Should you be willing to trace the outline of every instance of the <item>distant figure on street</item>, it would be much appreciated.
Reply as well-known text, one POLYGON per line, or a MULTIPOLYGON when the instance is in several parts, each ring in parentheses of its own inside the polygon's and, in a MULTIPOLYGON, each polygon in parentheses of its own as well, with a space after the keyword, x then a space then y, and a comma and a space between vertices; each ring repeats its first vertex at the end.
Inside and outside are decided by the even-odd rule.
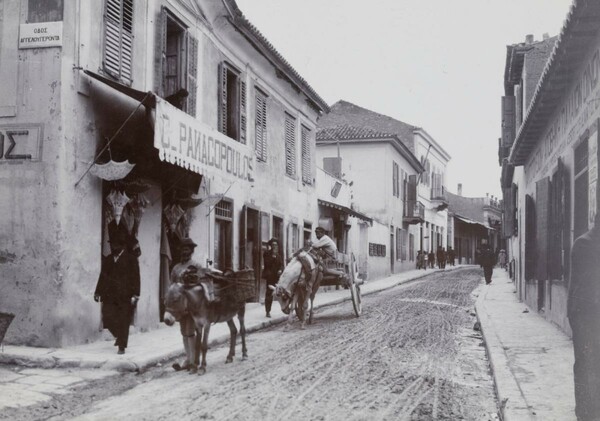
POLYGON ((426 264, 425 253, 423 250, 419 250, 417 254, 417 269, 422 269, 426 270, 426 264))
POLYGON ((447 256, 447 261, 449 265, 454 266, 455 266, 455 253, 452 247, 448 247, 447 256))
POLYGON ((118 348, 118 354, 124 354, 128 344, 129 328, 140 293, 140 275, 137 257, 132 254, 127 250, 128 242, 127 234, 119 230, 115 230, 108 236, 112 254, 103 258, 100 274, 94 294, 94 301, 102 301, 102 321, 104 328, 108 329, 116 339, 115 344, 118 348))
POLYGON ((481 248, 479 255, 479 263, 481 267, 482 267, 484 271, 484 275, 486 284, 490 284, 492 281, 493 266, 494 268, 496 261, 494 253, 488 244, 484 244, 481 248))
POLYGON ((435 268, 435 253, 431 250, 428 255, 428 261, 430 268, 435 268))
POLYGON ((506 269, 507 265, 507 258, 506 253, 504 249, 501 249, 498 256, 498 261, 500 268, 505 269, 506 269))
POLYGON ((436 256, 438 264, 438 268, 443 269, 445 269, 446 261, 446 252, 442 246, 438 246, 437 252, 437 256, 436 256))
POLYGON ((575 361, 574 366, 575 399, 576 405, 575 412, 579 421, 600 420, 600 331, 599 327, 600 315, 600 249, 600 213, 597 213, 594 227, 575 241, 571 251, 571 274, 568 287, 567 313, 572 332, 575 361))
POLYGON ((283 260, 279 252, 279 244, 277 238, 271 238, 267 244, 268 244, 269 249, 263 253, 263 260, 264 266, 263 275, 266 281, 265 306, 266 317, 271 318, 270 312, 272 307, 273 297, 273 290, 268 286, 277 284, 284 267, 283 260))

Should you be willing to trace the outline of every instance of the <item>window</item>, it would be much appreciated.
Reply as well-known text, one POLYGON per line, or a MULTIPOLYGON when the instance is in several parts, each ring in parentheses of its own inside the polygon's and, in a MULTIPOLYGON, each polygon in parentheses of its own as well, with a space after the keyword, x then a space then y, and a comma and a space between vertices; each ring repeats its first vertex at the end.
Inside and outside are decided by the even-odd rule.
POLYGON ((407 261, 407 231, 404 229, 397 228, 396 237, 396 255, 398 260, 407 261))
POLYGON ((410 261, 414 261, 415 260, 414 245, 414 234, 409 234, 409 257, 410 261))
POLYGON ((157 26, 157 46, 160 52, 157 56, 156 69, 156 87, 158 94, 172 105, 195 117, 196 113, 198 58, 198 40, 189 33, 186 26, 182 23, 164 7, 162 7, 159 22, 157 26))
POLYGON ((296 119, 290 115, 286 113, 285 116, 285 147, 286 169, 286 174, 291 177, 296 177, 296 142, 295 138, 296 134, 295 129, 296 123, 296 119))
POLYGON ((246 142, 246 84, 240 72, 235 69, 226 62, 222 62, 219 67, 219 117, 218 128, 220 132, 235 140, 245 144, 246 142))
POLYGON ((370 256, 379 257, 385 257, 386 255, 386 246, 382 244, 369 243, 369 254, 370 256))
POLYGON ((575 148, 574 155, 574 203, 578 204, 574 208, 574 238, 577 238, 588 230, 588 213, 589 209, 588 186, 589 182, 588 171, 588 140, 586 139, 575 148))
POLYGON ((106 0, 105 6, 104 25, 104 40, 103 63, 103 70, 111 77, 125 84, 131 84, 132 80, 132 75, 133 23, 133 0, 106 0))
POLYGON ((399 165, 395 162, 393 162, 393 177, 392 181, 393 185, 393 196, 396 197, 400 197, 400 181, 399 176, 400 178, 399 169, 399 165))
POLYGON ((303 183, 308 184, 312 184, 312 172, 311 149, 311 130, 301 124, 301 142, 302 164, 302 179, 303 183))
POLYGON ((232 267, 232 232, 233 210, 233 204, 230 200, 222 199, 215 207, 215 219, 214 264, 216 269, 224 270, 224 269, 232 267))
POLYGON ((258 160, 261 161, 266 162, 267 158, 267 96, 263 92, 256 88, 255 93, 255 102, 256 106, 255 117, 255 152, 258 160))
POLYGON ((303 237, 303 246, 307 245, 311 238, 312 228, 312 223, 310 222, 306 222, 305 220, 304 224, 303 237))

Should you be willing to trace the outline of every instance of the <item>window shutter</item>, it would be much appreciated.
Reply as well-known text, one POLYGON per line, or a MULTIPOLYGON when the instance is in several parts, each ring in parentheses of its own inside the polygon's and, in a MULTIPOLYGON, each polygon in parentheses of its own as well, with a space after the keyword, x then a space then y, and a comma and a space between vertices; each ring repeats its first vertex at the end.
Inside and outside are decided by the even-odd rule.
POLYGON ((503 238, 508 238, 512 237, 514 230, 514 222, 513 201, 513 197, 512 188, 504 188, 503 191, 503 199, 504 197, 503 206, 503 210, 504 222, 502 227, 503 233, 503 238))
POLYGON ((511 147, 515 137, 515 96, 503 96, 502 99, 502 116, 501 114, 502 122, 502 142, 501 146, 507 150, 511 147))
POLYGON ((267 97, 257 90, 255 95, 256 101, 255 124, 255 152, 258 159, 265 162, 267 158, 267 143, 266 120, 267 115, 266 104, 267 106, 266 98, 267 97))
POLYGON ((187 88, 188 94, 186 108, 187 113, 196 118, 197 102, 197 84, 198 62, 198 40, 189 33, 186 33, 187 43, 187 88))
POLYGON ((223 133, 227 135, 227 125, 228 121, 227 108, 227 80, 228 68, 223 62, 219 64, 219 84, 218 99, 219 113, 218 130, 223 133))
POLYGON ((286 113, 285 116, 285 142, 286 164, 286 174, 290 176, 296 176, 296 156, 295 133, 295 118, 286 113))
POLYGON ((165 93, 164 84, 164 80, 166 61, 166 39, 167 17, 167 9, 163 6, 160 11, 155 28, 156 31, 155 36, 155 45, 154 72, 155 74, 154 89, 158 96, 164 98, 165 93))
POLYGON ((407 191, 407 201, 411 202, 415 202, 416 200, 417 195, 416 190, 416 175, 410 175, 409 178, 408 186, 407 191))
POLYGON ((563 271, 564 279, 568 281, 570 277, 571 257, 570 259, 571 249, 571 193, 570 174, 560 159, 559 161, 559 170, 562 174, 561 180, 562 182, 562 251, 563 271))
POLYGON ((311 131, 307 128, 305 126, 301 126, 301 141, 302 163, 302 179, 305 184, 312 184, 312 175, 311 154, 310 135, 311 131))
POLYGON ((247 100, 247 94, 246 89, 245 74, 241 74, 240 77, 240 142, 246 145, 247 133, 247 106, 246 108, 247 100))
POLYGON ((549 206, 551 202, 550 190, 551 186, 550 179, 547 177, 536 182, 536 231, 537 253, 537 263, 536 276, 538 280, 548 280, 548 265, 549 221, 550 211, 549 206))
POLYGON ((132 69, 133 27, 133 0, 107 0, 105 12, 105 34, 104 47, 103 68, 105 72, 115 79, 127 84, 131 84, 132 69))
POLYGON ((535 203, 533 199, 530 195, 526 195, 525 206, 525 279, 530 280, 534 278, 536 257, 536 226, 535 203))

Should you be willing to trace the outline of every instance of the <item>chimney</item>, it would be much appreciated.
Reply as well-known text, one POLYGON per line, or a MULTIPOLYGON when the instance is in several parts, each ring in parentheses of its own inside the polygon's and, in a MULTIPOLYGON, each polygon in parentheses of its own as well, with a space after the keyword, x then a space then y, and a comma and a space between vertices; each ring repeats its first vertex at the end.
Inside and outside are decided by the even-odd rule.
POLYGON ((545 40, 549 39, 549 35, 548 33, 544 33, 543 36, 543 40, 545 40))
POLYGON ((462 196, 462 183, 458 183, 457 190, 457 194, 458 196, 462 196))
POLYGON ((525 44, 532 44, 534 41, 534 35, 532 34, 528 34, 527 36, 526 34, 525 44))

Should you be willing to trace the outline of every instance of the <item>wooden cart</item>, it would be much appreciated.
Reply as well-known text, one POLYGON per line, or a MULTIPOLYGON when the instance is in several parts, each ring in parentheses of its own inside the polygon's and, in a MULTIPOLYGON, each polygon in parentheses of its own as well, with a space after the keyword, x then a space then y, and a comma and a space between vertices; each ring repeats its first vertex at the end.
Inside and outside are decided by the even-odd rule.
POLYGON ((361 292, 360 288, 364 281, 358 277, 358 266, 355 257, 353 253, 345 254, 338 252, 337 259, 330 259, 323 262, 329 271, 336 272, 338 274, 329 275, 325 275, 322 280, 320 286, 341 286, 350 290, 354 311, 358 318, 362 312, 361 292))

